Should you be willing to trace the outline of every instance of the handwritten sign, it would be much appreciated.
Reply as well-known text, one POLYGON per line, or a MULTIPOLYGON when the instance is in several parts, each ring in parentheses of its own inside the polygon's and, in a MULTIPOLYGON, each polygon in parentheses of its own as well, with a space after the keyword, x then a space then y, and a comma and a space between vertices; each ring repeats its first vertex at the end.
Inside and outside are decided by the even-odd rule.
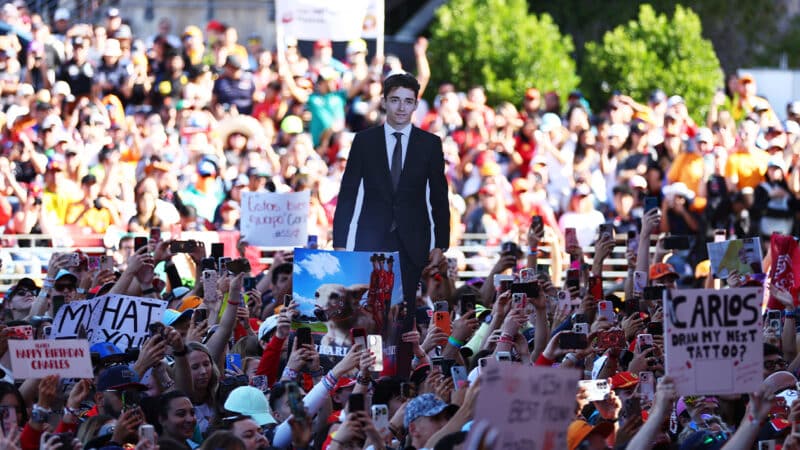
POLYGON ((307 244, 310 191, 306 190, 294 193, 242 192, 242 215, 240 223, 241 232, 244 238, 250 245, 266 247, 303 247, 307 244))
POLYGON ((93 378, 93 373, 89 347, 89 343, 84 339, 76 339, 72 340, 8 340, 11 368, 16 380, 31 379, 39 379, 49 375, 57 374, 64 378, 93 378))
POLYGON ((575 387, 579 378, 579 372, 575 370, 537 366, 527 366, 490 360, 481 370, 481 385, 475 410, 474 422, 487 421, 497 432, 499 441, 494 448, 510 449, 550 450, 567 448, 566 433, 569 424, 574 418, 575 387))
POLYGON ((157 299, 126 296, 109 294, 91 300, 72 302, 68 303, 60 308, 54 319, 50 338, 71 338, 86 337, 91 344, 102 342, 110 342, 122 349, 134 347, 139 347, 148 333, 147 327, 150 323, 160 321, 168 303, 157 299))
POLYGON ((738 288, 721 290, 672 290, 665 294, 666 331, 665 336, 665 353, 666 373, 674 378, 679 395, 735 394, 755 391, 761 384, 763 376, 763 363, 761 305, 763 294, 761 288, 738 288))

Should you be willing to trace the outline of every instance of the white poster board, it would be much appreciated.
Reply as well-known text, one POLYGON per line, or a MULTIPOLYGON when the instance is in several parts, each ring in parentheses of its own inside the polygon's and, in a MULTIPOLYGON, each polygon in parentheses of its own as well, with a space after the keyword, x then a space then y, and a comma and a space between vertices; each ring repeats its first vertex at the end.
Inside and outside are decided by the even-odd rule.
POLYGON ((93 373, 88 341, 84 339, 75 339, 71 340, 8 340, 11 369, 16 380, 32 379, 39 379, 51 375, 58 375, 64 378, 93 378, 93 373))
POLYGON ((576 370, 538 366, 529 366, 491 360, 481 370, 481 383, 474 415, 474 423, 485 421, 498 432, 498 441, 494 448, 503 449, 523 449, 538 450, 567 448, 566 441, 566 432, 569 425, 575 417, 574 409, 576 386, 581 374, 576 370))
POLYGON ((308 222, 310 198, 310 190, 291 193, 249 192, 242 192, 242 201, 240 227, 242 238, 250 245, 262 247, 303 247, 307 244, 308 234, 308 222))
POLYGON ((328 39, 332 41, 347 41, 361 37, 369 0, 359 0, 333 1, 327 0, 276 0, 276 25, 281 28, 283 36, 290 37, 300 40, 309 40, 328 39))
POLYGON ((665 293, 665 372, 674 379, 679 395, 736 394, 757 391, 763 379, 763 337, 761 313, 763 294, 761 288, 738 288, 725 290, 702 289, 672 290, 665 293))

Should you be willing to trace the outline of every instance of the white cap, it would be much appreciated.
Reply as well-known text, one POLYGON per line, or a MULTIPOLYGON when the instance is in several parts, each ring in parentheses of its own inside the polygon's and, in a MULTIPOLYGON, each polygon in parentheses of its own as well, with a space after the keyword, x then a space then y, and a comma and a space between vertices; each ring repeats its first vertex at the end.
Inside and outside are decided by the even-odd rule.
POLYGON ((668 107, 672 107, 678 104, 685 103, 684 99, 680 96, 678 95, 674 95, 670 97, 669 97, 667 101, 667 105, 668 107))
POLYGON ((55 21, 64 20, 70 20, 70 13, 68 9, 62 7, 57 9, 54 14, 54 19, 55 21))

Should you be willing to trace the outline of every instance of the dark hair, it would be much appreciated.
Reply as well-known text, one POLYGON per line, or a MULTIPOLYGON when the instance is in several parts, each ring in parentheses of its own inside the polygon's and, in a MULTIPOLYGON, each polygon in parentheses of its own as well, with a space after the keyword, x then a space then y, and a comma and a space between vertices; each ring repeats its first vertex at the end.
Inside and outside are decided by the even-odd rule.
POLYGON ((166 393, 160 396, 158 403, 163 406, 159 411, 159 419, 168 417, 169 412, 169 405, 172 400, 179 398, 191 398, 187 394, 182 391, 178 390, 174 390, 166 393))
POLYGON ((407 73, 398 73, 390 76, 383 81, 383 93, 385 100, 391 92, 397 88, 408 88, 414 92, 414 97, 417 98, 420 90, 420 85, 415 77, 407 73))
POLYGON ((28 417, 26 405, 25 401, 18 389, 11 383, 3 381, 0 384, 0 400, 7 395, 12 394, 16 399, 19 404, 19 410, 16 412, 18 413, 17 420, 20 426, 24 425, 28 421, 28 417))
POLYGON ((221 430, 213 432, 207 439, 205 439, 200 449, 205 450, 225 449, 228 450, 246 450, 244 442, 231 431, 221 430))
POLYGON ((269 401, 270 410, 275 411, 278 405, 278 400, 286 394, 286 385, 281 382, 276 382, 271 388, 268 401, 269 401))
POLYGON ((271 281, 274 286, 277 282, 279 275, 286 274, 291 276, 293 268, 293 264, 288 262, 280 264, 276 267, 272 274, 271 281))
POLYGON ((388 405, 391 399, 397 397, 401 397, 401 380, 396 377, 382 377, 375 384, 372 402, 374 404, 383 404, 388 405))
POLYGON ((767 343, 763 343, 763 356, 770 356, 775 355, 782 356, 782 353, 778 347, 774 345, 767 343))

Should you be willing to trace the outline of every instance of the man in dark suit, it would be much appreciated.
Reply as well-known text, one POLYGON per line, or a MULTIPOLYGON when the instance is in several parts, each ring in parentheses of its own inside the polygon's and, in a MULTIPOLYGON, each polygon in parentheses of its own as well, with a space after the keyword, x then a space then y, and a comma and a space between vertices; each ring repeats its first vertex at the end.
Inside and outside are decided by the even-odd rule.
POLYGON ((415 309, 415 293, 423 270, 437 268, 444 258, 443 254, 449 245, 450 221, 447 181, 444 172, 444 161, 441 141, 439 137, 413 126, 410 121, 418 103, 419 83, 409 73, 390 75, 384 82, 382 104, 386 112, 386 124, 357 133, 353 141, 338 198, 333 227, 333 242, 336 249, 379 252, 399 251, 404 296, 412 314, 415 309))

